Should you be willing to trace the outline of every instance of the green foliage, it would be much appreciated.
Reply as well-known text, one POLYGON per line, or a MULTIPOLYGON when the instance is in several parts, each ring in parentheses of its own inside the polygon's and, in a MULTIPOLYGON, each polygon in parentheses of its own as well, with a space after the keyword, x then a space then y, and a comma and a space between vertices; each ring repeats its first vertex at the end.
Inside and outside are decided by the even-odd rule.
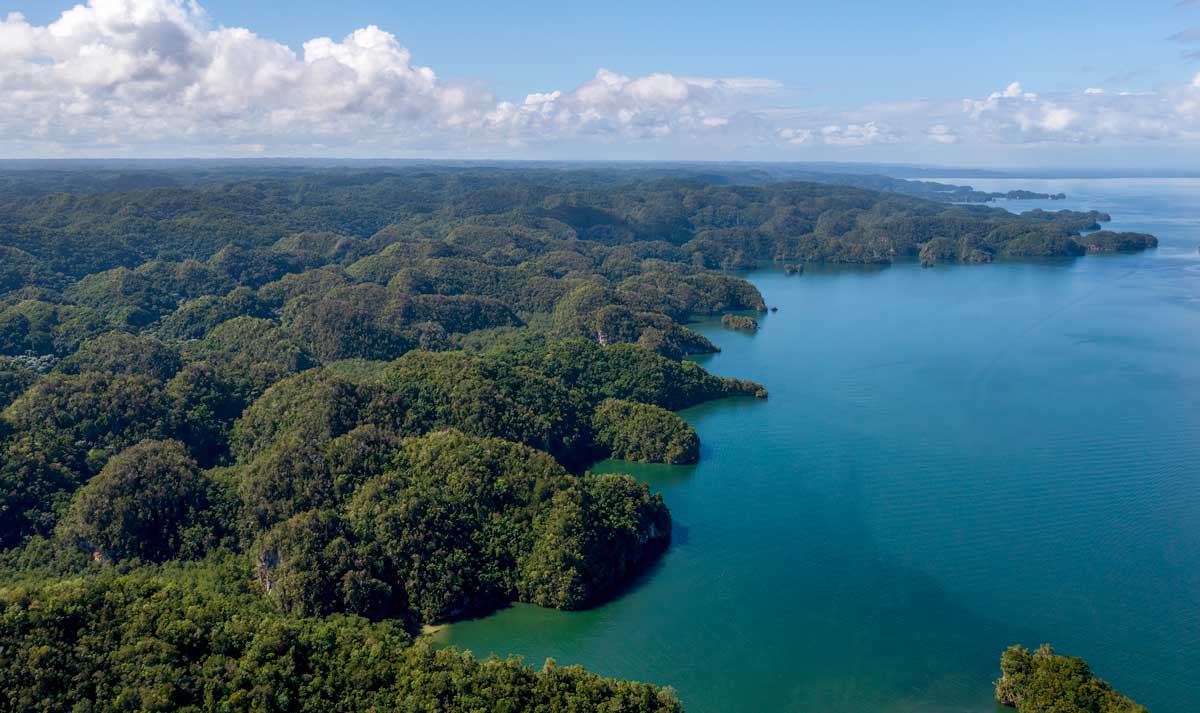
POLYGON ((355 280, 340 266, 327 265, 322 267, 286 275, 279 280, 266 284, 255 293, 265 303, 276 308, 281 307, 291 299, 299 297, 318 298, 337 288, 351 285, 355 280))
POLYGON ((207 294, 184 303, 158 323, 152 330, 159 336, 166 339, 180 340, 201 339, 219 325, 227 321, 241 316, 258 318, 266 318, 270 316, 270 312, 256 293, 244 287, 240 287, 223 296, 207 294))
POLYGON ((187 364, 164 387, 169 400, 171 429, 176 438, 187 444, 194 457, 204 466, 211 466, 223 460, 228 449, 229 435, 233 422, 243 411, 255 387, 245 376, 226 365, 198 361, 187 364))
POLYGON ((321 445, 291 437, 276 441, 250 461, 236 470, 238 487, 242 510, 244 539, 249 539, 274 525, 302 512, 333 506, 335 492, 321 445))
POLYGON ((1085 248, 1070 235, 1046 235, 1041 233, 1027 232, 1005 243, 1001 250, 1001 254, 1010 257, 1040 257, 1073 256, 1083 255, 1085 248))
POLYGON ((415 642, 394 622, 371 623, 360 617, 297 618, 277 612, 245 583, 250 579, 239 559, 228 558, 184 567, 144 568, 125 574, 110 570, 91 577, 17 584, 0 589, 0 708, 38 713, 80 709, 80 702, 91 702, 92 710, 215 710, 250 713, 312 713, 395 710, 418 711, 544 711, 677 713, 683 709, 670 691, 642 684, 603 679, 580 668, 548 665, 538 672, 514 660, 480 660, 453 650, 438 650, 422 640, 415 642))
POLYGON ((745 331, 757 331, 758 327, 758 322, 751 317, 742 315, 724 314, 721 320, 722 325, 729 329, 745 331))
POLYGON ((168 381, 178 372, 182 365, 180 357, 176 350, 154 338, 138 336, 122 332, 111 332, 88 340, 81 344, 78 350, 63 361, 58 368, 62 373, 75 374, 89 371, 117 375, 130 375, 139 374, 161 381, 168 381))
POLYGON ((754 310, 765 311, 766 307, 762 297, 755 288, 745 281, 731 276, 711 273, 683 274, 672 272, 646 272, 621 282, 616 290, 628 306, 647 311, 659 311, 680 320, 692 314, 714 314, 729 310, 754 310))
POLYGON ((555 493, 551 506, 536 522, 537 539, 528 558, 524 561, 518 586, 523 599, 544 606, 572 609, 585 607, 599 600, 667 545, 671 530, 670 516, 659 495, 651 495, 645 485, 626 475, 607 474, 583 479, 578 487, 555 493))
POLYGON ((172 441, 144 441, 112 457, 102 470, 75 494, 69 510, 59 526, 59 534, 71 544, 106 559, 136 558, 159 562, 178 557, 199 555, 215 542, 211 491, 213 486, 186 452, 182 444, 172 441))
POLYGON ((39 374, 18 360, 0 357, 0 410, 7 406, 29 387, 37 381, 39 374))
POLYGON ((1017 709, 1018 713, 1146 713, 1146 709, 1116 691, 1106 682, 1096 677, 1082 658, 1057 655, 1049 644, 1044 644, 1032 653, 1018 645, 1011 646, 1001 657, 1002 677, 995 682, 997 702, 1017 709))
POLYGON ((658 406, 608 398, 597 407, 593 421, 598 443, 608 449, 613 457, 633 461, 675 464, 696 462, 699 452, 699 439, 693 428, 677 415, 658 406))
POLYGON ((924 263, 1143 249, 1157 244, 1152 236, 1097 231, 1104 213, 1030 211, 1024 214, 947 202, 993 198, 969 188, 865 176, 836 178, 783 166, 736 170, 715 182, 688 169, 470 169, 423 166, 363 172, 258 168, 79 175, 67 170, 0 175, 0 543, 0 581, 24 575, 44 582, 0 587, 8 605, 0 619, 0 708, 56 710, 94 703, 88 710, 678 710, 678 704, 655 688, 605 681, 575 669, 530 669, 412 646, 401 628, 487 610, 515 599, 570 609, 600 603, 667 544, 671 520, 662 500, 628 477, 580 475, 599 456, 685 463, 697 455, 696 433, 671 411, 724 396, 767 396, 759 384, 715 377, 682 357, 717 347, 682 323, 692 315, 764 309, 763 297, 748 282, 721 270, 754 268, 760 261, 884 263, 918 255, 924 263), (192 567, 154 562, 192 558, 216 548, 226 559, 192 567), (101 552, 112 564, 90 563, 79 547, 101 552))
POLYGON ((105 317, 112 326, 119 328, 136 328, 145 327, 175 307, 175 301, 167 291, 147 276, 122 267, 86 276, 63 293, 77 304, 95 309, 105 317))
POLYGON ((87 466, 75 445, 63 434, 52 431, 33 430, 17 434, 1 445, 0 458, 0 547, 14 547, 33 535, 46 535, 51 532, 70 495, 87 477, 87 466))
POLYGON ((239 316, 221 324, 207 334, 203 340, 187 344, 184 353, 189 360, 207 360, 240 376, 248 393, 260 393, 270 385, 287 376, 315 366, 315 360, 308 350, 294 342, 285 331, 269 320, 244 316, 239 316))
POLYGON ((82 341, 111 329, 100 313, 89 308, 54 303, 39 299, 11 299, 0 300, 0 353, 7 355, 55 355, 60 356, 72 353, 82 341))
POLYGON ((362 240, 352 236, 347 236, 327 231, 304 231, 281 239, 274 244, 273 248, 280 252, 288 252, 299 255, 310 255, 326 261, 343 262, 359 253, 362 248, 362 240))
POLYGON ((632 345, 619 345, 603 347, 585 339, 572 339, 498 345, 488 352, 489 358, 501 363, 519 364, 556 379, 587 395, 593 403, 612 398, 651 404, 671 410, 678 410, 713 399, 741 395, 765 397, 767 392, 757 383, 712 376, 694 362, 671 360, 632 345))
POLYGON ((230 441, 233 454, 240 460, 246 460, 269 447, 273 443, 285 437, 308 443, 327 441, 348 431, 357 423, 363 403, 355 385, 324 369, 313 369, 277 382, 253 402, 233 427, 230 441))
POLYGON ((40 285, 51 281, 53 277, 44 263, 35 256, 18 248, 6 246, 0 246, 0 295, 30 285, 40 285))
POLYGON ((436 353, 412 352, 395 361, 390 368, 368 417, 405 434, 418 434, 446 428, 453 428, 478 437, 493 436, 544 450, 572 466, 587 458, 590 442, 589 407, 583 395, 563 384, 560 380, 520 365, 499 363, 458 352, 436 353))
POLYGON ((670 519, 660 497, 650 495, 645 486, 623 476, 574 478, 545 453, 497 439, 475 439, 451 430, 408 441, 396 454, 393 469, 361 486, 348 507, 349 518, 361 541, 373 544, 386 559, 395 585, 404 591, 415 613, 424 621, 437 621, 490 609, 517 597, 547 606, 576 609, 596 601, 662 548, 670 534, 670 519))
POLYGON ((1096 231, 1085 234, 1076 240, 1084 246, 1089 252, 1133 252, 1157 247, 1158 241, 1155 236, 1141 233, 1117 233, 1110 231, 1096 231))
POLYGON ((393 617, 404 623, 407 612, 407 603, 396 598, 404 594, 375 575, 386 576, 376 570, 382 564, 377 555, 354 545, 345 523, 340 516, 331 512, 314 510, 300 513, 278 524, 259 538, 252 548, 257 579, 267 594, 284 611, 295 616, 315 616, 343 612, 365 616, 374 619, 393 617))
POLYGON ((143 440, 163 439, 170 434, 170 407, 162 382, 147 376, 85 372, 77 375, 55 374, 41 380, 9 406, 0 416, 15 432, 39 433, 66 445, 59 461, 83 468, 86 475, 99 471, 109 456, 143 440))
POLYGON ((398 587, 407 593, 412 606, 422 620, 431 622, 488 610, 514 597, 517 587, 517 563, 532 547, 534 519, 556 490, 566 489, 575 481, 548 455, 497 439, 474 439, 457 432, 439 432, 409 442, 396 455, 395 468, 363 485, 348 507, 350 521, 362 540, 375 543, 386 558, 398 587))

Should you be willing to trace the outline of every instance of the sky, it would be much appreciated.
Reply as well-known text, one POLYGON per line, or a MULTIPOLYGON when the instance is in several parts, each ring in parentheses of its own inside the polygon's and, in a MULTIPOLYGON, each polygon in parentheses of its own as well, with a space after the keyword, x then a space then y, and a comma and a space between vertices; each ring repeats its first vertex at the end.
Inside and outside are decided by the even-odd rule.
POLYGON ((91 0, 79 5, 58 0, 0 0, 0 158, 286 156, 502 159, 651 159, 897 162, 972 167, 1187 169, 1200 157, 1200 0, 1010 0, 1002 2, 843 0, 839 2, 541 2, 502 3, 275 0, 91 0))

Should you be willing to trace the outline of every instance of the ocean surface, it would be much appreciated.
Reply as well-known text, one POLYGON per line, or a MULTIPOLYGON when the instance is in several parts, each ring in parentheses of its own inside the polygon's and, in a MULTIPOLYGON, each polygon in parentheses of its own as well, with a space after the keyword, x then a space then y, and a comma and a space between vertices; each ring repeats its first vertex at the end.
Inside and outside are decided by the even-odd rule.
POLYGON ((1111 229, 1153 232, 1161 247, 1147 253, 922 269, 913 263, 878 269, 810 267, 800 278, 764 269, 746 275, 780 311, 762 317, 758 334, 732 333, 713 321, 697 324, 724 351, 698 360, 716 374, 759 380, 771 390, 769 400, 729 399, 682 412, 703 438, 701 462, 694 466, 649 466, 607 461, 595 470, 631 472, 662 493, 674 516, 673 543, 660 562, 609 604, 584 612, 560 612, 522 604, 441 630, 437 640, 482 654, 521 655, 530 663, 582 664, 599 673, 674 686, 690 713, 995 712, 991 687, 1007 645, 1052 642, 1060 652, 1084 656, 1096 672, 1155 713, 1200 711, 1200 242, 1200 180, 959 180, 990 191, 1017 188, 1068 193, 1068 201, 999 202, 1009 210, 1093 208, 1112 213, 1111 229))

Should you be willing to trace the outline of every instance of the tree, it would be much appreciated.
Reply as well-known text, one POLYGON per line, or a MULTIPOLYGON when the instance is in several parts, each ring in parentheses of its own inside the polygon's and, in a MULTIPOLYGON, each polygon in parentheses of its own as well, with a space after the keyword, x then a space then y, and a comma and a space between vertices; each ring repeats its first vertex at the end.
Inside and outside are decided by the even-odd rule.
POLYGON ((187 454, 183 444, 173 441, 144 441, 111 458, 102 471, 76 493, 58 531, 65 540, 81 548, 99 553, 103 558, 122 559, 135 558, 159 562, 181 556, 197 556, 213 539, 214 523, 210 522, 211 484, 187 454))
POLYGON ((169 380, 178 372, 182 365, 178 351, 155 338, 138 336, 123 332, 110 332, 83 342, 75 353, 65 359, 58 367, 63 373, 76 374, 87 371, 124 375, 141 374, 163 382, 169 380))
POLYGON ((1011 646, 1001 657, 1001 678, 995 682, 996 701, 1021 713, 1147 713, 1146 709, 1116 691, 1106 682, 1096 677, 1082 658, 1058 655, 1049 644, 1044 644, 1032 653, 1018 645, 1011 646))
POLYGON ((380 579, 376 570, 383 563, 376 554, 354 543, 342 518, 333 512, 313 510, 298 514, 276 525, 257 540, 253 547, 256 578, 269 597, 285 611, 296 616, 314 616, 345 612, 377 619, 390 617, 404 622, 410 618, 403 597, 404 592, 390 586, 380 579))
POLYGON ((321 442, 330 440, 348 431, 357 424, 363 404, 355 385, 326 370, 313 369, 277 382, 256 399, 234 425, 231 437, 232 452, 240 460, 248 460, 283 437, 292 437, 304 442, 321 442))
POLYGON ((593 421, 597 443, 608 449, 613 457, 635 461, 677 464, 694 462, 698 458, 700 441, 693 428, 677 415, 660 407, 615 399, 607 399, 597 407, 593 421))

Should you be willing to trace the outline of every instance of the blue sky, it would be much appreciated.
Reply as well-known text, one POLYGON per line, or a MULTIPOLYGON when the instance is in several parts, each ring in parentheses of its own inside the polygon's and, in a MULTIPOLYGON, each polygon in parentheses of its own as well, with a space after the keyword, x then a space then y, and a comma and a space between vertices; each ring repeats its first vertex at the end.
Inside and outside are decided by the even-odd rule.
POLYGON ((72 3, 53 0, 0 0, 0 17, 14 12, 0 29, 30 40, 25 57, 0 57, 0 96, 38 97, 40 111, 58 112, 54 122, 32 113, 0 120, 2 155, 354 155, 567 158, 730 158, 796 160, 891 160, 968 165, 1093 165, 1102 160, 1165 166, 1194 161, 1200 153, 1200 62, 1185 55, 1200 48, 1200 3, 1168 0, 1065 2, 1021 0, 990 4, 940 0, 908 3, 874 1, 694 3, 672 7, 662 3, 512 3, 204 0, 198 7, 181 0, 89 0, 64 32, 62 14, 72 3), (147 67, 170 54, 152 45, 176 35, 129 31, 177 24, 192 46, 165 75, 147 84, 147 67), (350 58, 381 50, 382 35, 361 36, 345 51, 346 37, 372 25, 392 39, 394 68, 350 58), (322 36, 333 40, 320 54, 349 71, 299 77, 314 66, 304 44, 322 36), (130 70, 73 81, 80 63, 92 70, 98 61, 130 70), (245 28, 258 44, 222 42, 215 31, 245 28), (258 76, 244 63, 260 57, 263 78, 249 94, 236 77, 258 76), (214 72, 226 50, 239 60, 234 74, 220 78, 214 72), (603 68, 608 93, 598 99, 588 88, 603 68), (295 67, 275 56, 265 42, 296 54, 295 67), (436 84, 408 75, 409 68, 429 68, 436 84), (320 109, 322 121, 291 100, 299 96, 320 109), (34 77, 49 65, 63 69, 53 80, 34 77), (99 44, 113 49, 99 57, 78 54, 99 44), (322 94, 317 89, 339 81, 345 91, 322 94), (526 97, 545 93, 535 112, 526 97))

